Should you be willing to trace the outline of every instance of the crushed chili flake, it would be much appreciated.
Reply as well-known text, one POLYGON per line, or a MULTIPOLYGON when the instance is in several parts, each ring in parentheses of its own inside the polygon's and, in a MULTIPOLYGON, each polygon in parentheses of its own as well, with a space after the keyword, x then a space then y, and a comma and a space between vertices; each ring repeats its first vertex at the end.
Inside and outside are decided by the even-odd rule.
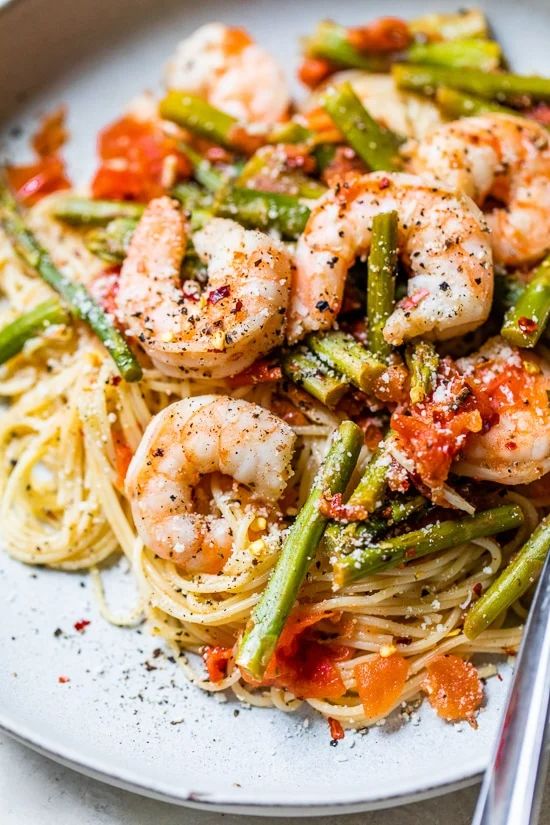
POLYGON ((341 521, 363 521, 367 519, 369 514, 368 510, 363 506, 344 503, 342 493, 338 493, 331 495, 325 491, 322 496, 319 502, 319 510, 321 514, 329 518, 341 521))
POLYGON ((86 619, 82 619, 77 621, 73 624, 75 630, 81 633, 83 633, 84 632, 86 627, 90 625, 91 621, 86 619))
POLYGON ((331 739, 332 742, 336 742, 343 739, 345 736, 345 732, 343 727, 341 723, 337 720, 329 716, 327 720, 328 721, 331 739))
POLYGON ((483 589, 482 582, 478 582, 474 584, 472 588, 472 592, 479 598, 481 596, 483 589))
POLYGON ((379 189, 382 190, 386 189, 390 187, 391 183, 389 178, 384 176, 384 177, 380 178, 378 185, 379 189))
POLYGON ((429 296, 429 290, 423 288, 408 296, 401 301, 399 305, 402 309, 406 310, 411 309, 419 305, 425 298, 429 296))
POLYGON ((230 295, 231 290, 229 285, 225 284, 209 292, 207 299, 207 303, 214 305, 230 295))
POLYGON ((536 332, 538 328, 538 324, 535 319, 523 316, 518 319, 518 325, 521 331, 525 334, 530 334, 536 332))
POLYGON ((63 684, 70 682, 70 678, 68 676, 64 675, 60 675, 59 677, 58 675, 58 683, 63 684))

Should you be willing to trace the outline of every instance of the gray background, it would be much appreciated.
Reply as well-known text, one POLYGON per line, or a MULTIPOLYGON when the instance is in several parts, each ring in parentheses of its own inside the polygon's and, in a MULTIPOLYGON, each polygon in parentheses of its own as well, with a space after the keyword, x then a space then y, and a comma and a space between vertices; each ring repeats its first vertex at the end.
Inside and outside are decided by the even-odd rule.
MULTIPOLYGON (((145 798, 102 784, 63 767, 33 752, 4 736, 0 736, 0 825, 117 825, 287 825, 292 822, 305 825, 332 823, 336 825, 469 825, 477 794, 477 786, 427 801, 389 810, 338 817, 291 819, 247 817, 209 813, 177 807, 145 798)), ((550 825, 550 784, 548 782, 540 825, 550 825)))

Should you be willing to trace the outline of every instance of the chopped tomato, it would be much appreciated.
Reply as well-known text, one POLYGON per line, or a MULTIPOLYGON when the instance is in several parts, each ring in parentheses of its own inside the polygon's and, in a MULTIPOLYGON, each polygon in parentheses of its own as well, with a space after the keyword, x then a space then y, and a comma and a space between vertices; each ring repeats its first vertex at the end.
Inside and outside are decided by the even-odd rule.
POLYGON ((344 729, 341 723, 337 720, 329 716, 327 721, 328 721, 330 732, 332 742, 336 742, 344 738, 345 734, 344 729))
POLYGON ((38 156, 43 158, 56 154, 66 142, 68 138, 68 131, 65 125, 66 112, 65 107, 61 106, 52 112, 44 116, 41 121, 39 128, 32 138, 32 146, 38 156))
POLYGON ((245 29, 238 27, 226 27, 224 35, 224 49, 228 55, 239 55, 245 48, 253 43, 252 39, 245 29))
MULTIPOLYGON (((322 643, 310 637, 308 630, 321 621, 335 617, 335 612, 309 613, 299 608, 287 620, 274 653, 267 667, 261 684, 278 686, 289 690, 297 696, 306 698, 333 699, 341 697, 347 691, 336 663, 350 657, 352 649, 339 645, 322 643)), ((243 677, 249 682, 259 686, 244 673, 243 677)))
POLYGON ((410 43, 412 38, 408 25, 404 20, 394 17, 382 17, 366 25, 348 29, 347 36, 348 40, 357 50, 372 53, 384 53, 404 50, 410 43))
POLYGON ((427 673, 423 686, 428 696, 429 701, 440 716, 448 721, 467 720, 471 719, 480 706, 483 698, 483 687, 476 668, 470 663, 454 655, 443 655, 437 657, 429 662, 426 668, 427 673))
POLYGON ((233 654, 233 648, 221 646, 207 646, 203 652, 203 657, 208 673, 209 679, 213 682, 219 682, 226 676, 228 663, 231 659, 233 654))
POLYGON ((351 147, 343 146, 337 147, 333 157, 323 171, 322 176, 323 181, 331 188, 344 181, 350 177, 362 174, 367 170, 363 162, 351 147))
POLYGON ((59 190, 69 188, 71 184, 65 169, 64 162, 57 155, 49 155, 32 164, 26 165, 12 166, 7 168, 8 182, 19 200, 28 205, 32 205, 45 196, 59 190))
POLYGON ((319 505, 319 511, 329 518, 342 521, 363 521, 367 519, 369 514, 368 510, 361 505, 348 504, 344 503, 342 493, 337 493, 333 495, 329 495, 325 492, 321 498, 319 505))
POLYGON ((288 399, 276 396, 271 400, 271 408, 275 414, 291 425, 299 426, 303 426, 308 423, 308 419, 301 410, 288 400, 288 399))
POLYGON ((268 359, 260 359, 252 364, 251 366, 229 379, 229 383, 232 388, 254 385, 254 384, 271 382, 280 380, 282 376, 281 366, 268 359))
POLYGON ((323 58, 310 57, 306 57, 299 66, 298 71, 298 77, 301 82, 310 88, 314 88, 318 85, 335 71, 335 66, 330 61, 323 58))
POLYGON ((405 685, 409 668, 407 659, 396 653, 387 657, 377 656, 363 663, 357 665, 354 669, 357 691, 361 700, 367 718, 372 719, 383 716, 390 711, 399 699, 405 685))
POLYGON ((469 433, 476 433, 486 430, 496 422, 494 398, 481 384, 474 385, 471 379, 460 374, 449 358, 441 362, 434 391, 421 402, 410 405, 406 412, 397 412, 392 415, 391 424, 398 437, 399 447, 414 461, 416 470, 424 483, 433 488, 440 486, 446 480, 452 462, 463 446, 469 433))
POLYGON ((100 132, 98 143, 98 152, 102 162, 92 182, 92 193, 94 197, 147 201, 162 194, 177 180, 188 177, 191 172, 191 165, 186 155, 177 150, 177 141, 173 138, 165 135, 158 124, 139 120, 130 116, 125 116, 100 132), (171 164, 170 181, 166 180, 166 164, 171 164))
POLYGON ((406 400, 407 396, 406 388, 408 379, 408 372, 406 368, 403 364, 395 363, 397 364, 390 364, 379 377, 375 380, 373 390, 375 396, 385 404, 391 404, 402 403, 406 400))

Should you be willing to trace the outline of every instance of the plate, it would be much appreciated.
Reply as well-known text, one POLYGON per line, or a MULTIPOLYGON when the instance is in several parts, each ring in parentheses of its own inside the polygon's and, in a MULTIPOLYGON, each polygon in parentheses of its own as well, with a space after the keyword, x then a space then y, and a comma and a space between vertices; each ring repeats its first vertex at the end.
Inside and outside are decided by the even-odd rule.
MULTIPOLYGON (((233 701, 222 702, 193 688, 146 630, 117 629, 100 618, 87 576, 28 568, 0 554, 0 601, 4 606, 0 630, 0 727, 21 741, 65 764, 114 785, 176 803, 232 812, 293 816, 350 812, 395 805, 441 793, 475 781, 487 763, 505 699, 511 669, 502 666, 503 680, 491 679, 487 686, 487 704, 479 716, 479 728, 445 725, 425 702, 409 722, 396 721, 361 733, 350 733, 332 748, 326 722, 304 712, 293 714, 246 708, 233 701), (73 627, 81 618, 91 621, 82 633, 73 627)), ((157 88, 161 67, 179 39, 204 22, 217 19, 245 26, 293 72, 297 54, 297 37, 309 31, 317 20, 335 13, 331 0, 295 4, 294 0, 233 0, 192 2, 157 0, 20 0, 0 6, 0 106, 5 122, 1 146, 12 157, 22 156, 37 115, 62 101, 69 106, 71 138, 67 154, 75 180, 89 175, 93 165, 95 135, 101 126, 118 116, 127 100, 145 88, 157 88)), ((550 14, 547 2, 495 2, 483 3, 511 62, 518 70, 550 73, 550 54, 547 48, 550 14)), ((337 18, 350 23, 392 11, 405 15, 457 6, 444 0, 363 3, 340 0, 337 18)), ((134 596, 130 573, 117 567, 107 570, 107 589, 130 606, 134 596)))

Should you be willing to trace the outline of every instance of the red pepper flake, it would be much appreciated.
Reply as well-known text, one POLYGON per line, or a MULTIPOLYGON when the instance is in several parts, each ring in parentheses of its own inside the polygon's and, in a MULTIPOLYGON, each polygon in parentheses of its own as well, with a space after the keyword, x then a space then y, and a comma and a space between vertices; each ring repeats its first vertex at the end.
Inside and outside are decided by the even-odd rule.
POLYGON ((517 449, 517 443, 513 441, 507 441, 505 445, 507 449, 512 451, 517 449))
POLYGON ((527 334, 531 334, 537 331, 538 327, 537 321, 532 318, 530 318, 523 316, 518 319, 518 325, 522 333, 527 334))
POLYGON ((121 380, 122 380, 120 375, 115 375, 111 377, 110 382, 113 386, 117 387, 121 382, 121 380))
POLYGON ((472 590, 475 596, 479 598, 481 596, 483 588, 481 582, 477 582, 473 587, 472 590))
POLYGON ((329 716, 327 721, 328 721, 330 732, 331 740, 331 744, 336 742, 344 738, 345 732, 341 723, 337 720, 329 716))
POLYGON ((58 683, 63 684, 70 682, 70 678, 68 676, 64 675, 60 675, 59 677, 58 675, 58 683))
POLYGON ((200 299, 200 289, 196 282, 190 281, 192 282, 185 282, 183 286, 183 294, 186 299, 193 302, 198 302, 200 299))
POLYGON ((411 309, 417 306, 430 294, 427 289, 423 288, 402 300, 400 303, 401 308, 405 310, 411 309))
POLYGON ((379 181, 379 189, 382 190, 389 188, 391 183, 389 178, 384 176, 379 181))
POLYGON ((367 519, 369 514, 368 510, 362 505, 344 504, 342 498, 342 493, 337 493, 332 496, 325 491, 319 502, 319 510, 321 514, 329 518, 341 521, 363 521, 367 519))
POLYGON ((76 621, 74 624, 74 629, 79 632, 83 633, 86 627, 91 624, 90 620, 83 619, 76 621))
POLYGON ((207 301, 210 304, 215 305, 221 300, 229 296, 230 294, 230 286, 226 284, 219 287, 213 290, 208 294, 207 301))
POLYGON ((236 314, 242 310, 243 306, 243 302, 239 299, 237 299, 233 308, 231 311, 232 314, 236 314))
POLYGON ((227 150, 220 146, 211 146, 205 150, 205 158, 213 163, 232 163, 233 157, 227 150))

